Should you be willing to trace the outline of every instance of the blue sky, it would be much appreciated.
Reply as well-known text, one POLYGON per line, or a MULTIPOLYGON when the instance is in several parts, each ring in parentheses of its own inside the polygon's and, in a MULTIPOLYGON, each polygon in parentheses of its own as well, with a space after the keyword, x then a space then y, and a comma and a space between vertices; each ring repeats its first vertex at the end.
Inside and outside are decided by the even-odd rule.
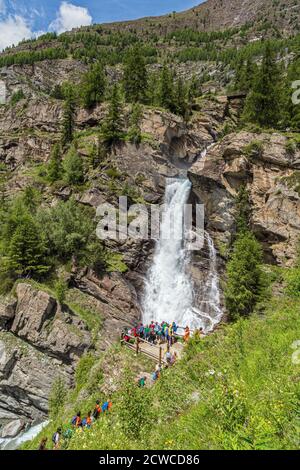
POLYGON ((199 4, 204 0, 197 0, 64 0, 0 0, 0 50, 12 44, 17 44, 20 40, 41 34, 47 31, 56 31, 59 33, 77 26, 114 21, 137 18, 150 15, 158 15, 167 13, 174 10, 179 11, 187 9, 199 4))

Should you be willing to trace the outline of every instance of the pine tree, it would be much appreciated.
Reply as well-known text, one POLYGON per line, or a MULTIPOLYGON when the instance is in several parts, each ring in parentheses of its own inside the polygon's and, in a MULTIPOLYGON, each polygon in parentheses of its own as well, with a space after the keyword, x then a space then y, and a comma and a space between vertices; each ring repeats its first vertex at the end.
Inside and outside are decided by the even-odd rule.
POLYGON ((118 86, 115 84, 112 89, 109 104, 107 115, 102 125, 101 132, 102 130, 103 142, 109 147, 123 139, 124 133, 123 126, 124 128, 123 117, 123 108, 122 103, 120 97, 118 86))
POLYGON ((95 169, 105 160, 106 156, 106 150, 100 138, 98 138, 98 140, 97 144, 94 144, 91 151, 89 158, 90 166, 93 169, 95 169))
POLYGON ((62 161, 60 151, 60 146, 59 144, 55 144, 52 150, 49 162, 47 171, 50 182, 54 182, 60 179, 62 175, 62 161))
POLYGON ((179 78, 176 84, 175 89, 174 98, 176 114, 178 114, 183 117, 187 119, 189 112, 189 106, 187 100, 186 88, 182 79, 183 78, 179 78))
POLYGON ((202 93, 200 84, 200 80, 194 75, 190 81, 188 87, 187 97, 189 103, 193 103, 195 98, 199 96, 201 96, 202 93))
POLYGON ((84 179, 84 172, 82 160, 74 146, 72 146, 69 151, 63 163, 64 173, 64 179, 68 184, 75 185, 83 183, 84 179))
POLYGON ((261 267, 263 260, 262 251, 260 245, 251 231, 249 227, 251 214, 251 208, 249 198, 249 193, 244 185, 239 190, 236 200, 237 215, 236 219, 237 233, 233 245, 233 250, 229 261, 226 268, 227 282, 225 293, 225 300, 226 306, 232 319, 236 319, 240 316, 249 315, 264 292, 264 285, 265 287, 264 276, 261 267))
POLYGON ((135 104, 132 108, 131 112, 130 121, 130 127, 128 133, 128 137, 130 142, 136 144, 136 145, 140 144, 142 138, 140 124, 141 119, 142 115, 142 110, 140 105, 139 104, 135 104))
POLYGON ((73 136, 75 120, 75 98, 73 90, 70 84, 64 88, 64 98, 65 96, 63 109, 62 132, 62 145, 65 146, 73 141, 73 136))
POLYGON ((130 49, 126 55, 124 63, 124 73, 123 84, 125 95, 126 101, 131 103, 144 102, 146 94, 148 78, 147 77, 147 72, 146 68, 145 61, 142 55, 141 50, 139 44, 130 49))
POLYGON ((158 102, 159 106, 164 107, 172 112, 176 112, 176 108, 174 104, 174 82, 173 75, 169 68, 165 64, 162 70, 160 76, 158 87, 158 102))
POLYGON ((237 232, 240 233, 246 232, 249 228, 251 213, 251 208, 249 198, 249 193, 245 185, 242 185, 239 190, 237 195, 236 202, 237 213, 236 222, 237 232))
POLYGON ((292 84, 298 80, 300 76, 300 60, 298 59, 289 66, 287 75, 285 81, 284 85, 283 104, 283 115, 282 119, 286 127, 289 127, 298 132, 300 128, 300 105, 293 103, 292 96, 293 92, 297 89, 292 88, 292 84))
POLYGON ((281 103, 281 90, 280 88, 281 82, 279 70, 273 52, 269 43, 267 43, 265 49, 262 64, 258 71, 254 80, 252 92, 248 95, 243 116, 245 121, 252 122, 264 127, 276 127, 280 121, 281 103))
POLYGON ((246 316, 250 314, 258 301, 261 297, 264 285, 263 276, 261 266, 263 261, 261 248, 255 237, 251 232, 247 230, 240 233, 235 241, 231 258, 227 265, 226 276, 227 274, 227 283, 225 291, 225 300, 226 306, 232 319, 236 319, 240 316, 246 316))
POLYGON ((49 270, 49 266, 45 262, 45 258, 47 250, 45 242, 40 233, 39 229, 30 215, 25 213, 19 220, 9 244, 6 264, 6 270, 14 277, 31 275, 29 276, 39 275, 45 273, 49 270))
POLYGON ((106 83, 105 72, 104 68, 102 64, 98 62, 98 63, 92 65, 90 69, 84 76, 80 85, 80 95, 82 103, 84 107, 89 109, 102 102, 105 92, 106 83))
POLYGON ((240 91, 247 92, 251 91, 254 85, 254 81, 258 72, 257 65, 253 62, 252 58, 248 58, 245 63, 241 58, 241 62, 239 62, 236 71, 235 84, 234 88, 240 91))

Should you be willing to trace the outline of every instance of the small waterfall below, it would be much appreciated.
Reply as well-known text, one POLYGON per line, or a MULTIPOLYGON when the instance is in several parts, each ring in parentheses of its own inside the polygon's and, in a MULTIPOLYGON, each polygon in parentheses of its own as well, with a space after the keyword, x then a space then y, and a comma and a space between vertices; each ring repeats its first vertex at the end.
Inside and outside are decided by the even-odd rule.
POLYGON ((189 270, 192 252, 188 250, 184 224, 184 210, 191 191, 191 184, 187 176, 175 179, 167 179, 164 204, 160 229, 160 237, 156 244, 153 261, 146 278, 144 296, 142 301, 143 321, 146 325, 153 320, 159 322, 166 321, 170 323, 174 321, 184 328, 187 324, 191 328, 203 328, 206 332, 211 330, 220 321, 222 314, 220 303, 219 281, 217 270, 217 259, 215 247, 209 234, 205 231, 205 242, 208 248, 209 267, 199 290, 195 293, 194 285, 189 270))

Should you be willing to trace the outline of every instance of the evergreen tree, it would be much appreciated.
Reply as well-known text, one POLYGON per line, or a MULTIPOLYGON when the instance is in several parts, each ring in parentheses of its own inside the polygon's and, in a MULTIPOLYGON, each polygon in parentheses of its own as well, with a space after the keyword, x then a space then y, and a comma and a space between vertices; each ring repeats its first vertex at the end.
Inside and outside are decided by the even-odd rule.
POLYGON ((124 134, 124 130, 123 129, 124 125, 123 120, 123 108, 117 84, 115 84, 112 89, 109 104, 108 111, 104 121, 101 129, 103 138, 103 142, 109 147, 123 139, 124 134))
POLYGON ((130 49, 126 55, 124 63, 124 73, 123 84, 125 95, 126 101, 131 103, 144 102, 145 100, 148 79, 147 78, 147 72, 144 57, 142 56, 141 49, 139 45, 137 45, 130 49))
POLYGON ((21 198, 21 199, 25 206, 31 214, 34 214, 40 204, 41 200, 41 195, 40 191, 35 188, 31 186, 27 186, 21 198))
POLYGON ((179 78, 176 84, 175 89, 174 97, 175 107, 176 114, 177 114, 185 118, 187 118, 189 113, 189 105, 187 101, 187 95, 185 86, 183 81, 182 78, 179 78))
POLYGON ((245 121, 252 122, 263 126, 276 127, 280 121, 281 103, 281 83, 279 70, 271 47, 269 43, 266 44, 262 64, 258 71, 254 80, 252 92, 248 96, 247 98, 243 117, 245 121))
POLYGON ((190 81, 188 87, 187 97, 189 103, 193 103, 194 99, 202 94, 200 80, 194 75, 190 81))
POLYGON ((98 140, 97 144, 94 144, 91 151, 89 158, 90 166, 93 169, 95 169, 105 160, 106 156, 106 150, 100 138, 98 138, 98 140))
POLYGON ((236 200, 237 213, 236 222, 237 232, 242 233, 248 230, 250 221, 251 213, 251 209, 249 199, 249 193, 245 185, 242 185, 239 190, 236 200))
POLYGON ((49 162, 47 171, 50 182, 54 182, 60 179, 62 175, 62 163, 60 151, 60 146, 59 144, 55 144, 52 150, 49 162))
POLYGON ((231 258, 227 265, 226 276, 227 274, 227 283, 225 291, 225 300, 226 306, 232 319, 236 319, 240 316, 246 316, 250 314, 258 301, 261 297, 264 285, 261 267, 263 261, 261 248, 255 237, 250 231, 247 230, 240 233, 235 241, 231 258))
POLYGON ((7 258, 5 263, 6 271, 10 273, 13 277, 26 276, 30 275, 31 276, 43 274, 49 270, 49 266, 45 265, 45 258, 47 250, 45 242, 41 235, 38 227, 31 216, 25 213, 21 217, 10 241, 8 249, 7 258))
POLYGON ((241 58, 241 64, 239 61, 236 71, 235 83, 234 88, 240 91, 247 92, 251 91, 254 86, 254 81, 256 76, 258 72, 257 65, 253 61, 250 56, 245 62, 241 58))
POLYGON ((72 142, 74 129, 75 119, 75 99, 74 92, 71 85, 69 83, 64 89, 64 104, 63 109, 62 132, 62 145, 65 146, 72 142))
POLYGON ((173 75, 169 68, 165 65, 164 65, 160 75, 158 86, 158 102, 159 106, 164 107, 172 112, 176 112, 176 108, 174 104, 174 80, 173 75))
POLYGON ((98 62, 98 63, 92 65, 90 69, 84 76, 80 85, 80 95, 83 106, 88 109, 102 102, 105 92, 106 83, 105 72, 104 68, 102 64, 98 62))
POLYGON ((65 159, 63 163, 64 173, 64 178, 67 183, 73 185, 79 184, 83 183, 84 179, 84 172, 82 160, 74 146, 72 146, 68 152, 65 159))
POLYGON ((130 142, 136 144, 136 145, 140 144, 142 138, 140 124, 141 119, 142 115, 142 110, 140 105, 139 104, 135 104, 132 108, 130 119, 130 127, 128 133, 128 137, 130 142))
POLYGON ((251 313, 257 302, 261 297, 264 290, 264 277, 261 268, 263 261, 262 251, 260 245, 249 228, 251 212, 251 208, 249 200, 249 194, 245 186, 241 186, 236 199, 237 215, 236 220, 237 234, 233 244, 233 250, 229 261, 227 264, 227 283, 225 291, 225 300, 226 306, 232 319, 247 315, 251 313))

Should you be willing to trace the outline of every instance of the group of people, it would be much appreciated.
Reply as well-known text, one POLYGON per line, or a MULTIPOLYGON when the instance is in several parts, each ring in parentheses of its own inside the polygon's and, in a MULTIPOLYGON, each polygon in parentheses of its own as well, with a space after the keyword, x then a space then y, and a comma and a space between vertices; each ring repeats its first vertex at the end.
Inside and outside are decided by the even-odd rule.
MULTIPOLYGON (((137 337, 149 342, 153 344, 159 344, 166 343, 170 346, 176 342, 177 338, 177 332, 179 328, 175 321, 171 323, 163 322, 160 323, 152 321, 150 324, 145 325, 142 323, 140 323, 136 326, 130 329, 124 329, 122 337, 125 341, 129 342, 132 337, 136 338, 137 337)), ((183 337, 185 342, 189 341, 190 335, 190 330, 188 326, 185 327, 183 337)))
MULTIPOLYGON (((170 366, 174 365, 177 359, 177 355, 176 351, 172 354, 169 349, 166 352, 165 357, 167 362, 164 364, 157 364, 154 371, 152 372, 151 377, 152 383, 154 383, 160 378, 162 370, 169 367, 170 366)), ((137 382, 139 387, 143 388, 146 385, 147 377, 143 375, 139 378, 137 382)))
MULTIPOLYGON (((64 432, 60 426, 52 436, 53 449, 57 450, 61 448, 61 439, 63 438, 67 440, 71 438, 74 430, 77 429, 82 429, 86 428, 89 429, 92 425, 99 417, 103 413, 109 412, 112 407, 112 401, 110 400, 106 401, 101 405, 99 400, 97 400, 94 409, 92 413, 91 409, 83 419, 80 411, 72 417, 71 422, 71 426, 67 428, 64 432)), ((47 439, 45 436, 41 441, 39 446, 39 450, 47 450, 47 439)))

